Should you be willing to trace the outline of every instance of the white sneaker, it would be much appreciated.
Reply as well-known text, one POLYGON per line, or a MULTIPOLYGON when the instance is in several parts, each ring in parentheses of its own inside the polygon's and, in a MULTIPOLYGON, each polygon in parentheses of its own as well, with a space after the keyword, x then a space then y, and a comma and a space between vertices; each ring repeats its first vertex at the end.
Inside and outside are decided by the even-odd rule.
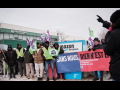
POLYGON ((8 75, 6 75, 6 78, 8 78, 8 75))
POLYGON ((5 75, 3 75, 3 78, 5 78, 5 75))

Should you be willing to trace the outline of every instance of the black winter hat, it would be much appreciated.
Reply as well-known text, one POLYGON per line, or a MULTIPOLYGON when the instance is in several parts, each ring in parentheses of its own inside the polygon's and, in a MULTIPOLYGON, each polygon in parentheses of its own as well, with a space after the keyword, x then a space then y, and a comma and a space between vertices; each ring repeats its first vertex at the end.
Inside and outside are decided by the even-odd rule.
POLYGON ((95 41, 101 42, 100 41, 98 38, 94 38, 94 42, 95 41))
POLYGON ((29 50, 30 46, 29 44, 26 49, 27 49, 27 52, 29 50))
POLYGON ((22 45, 18 43, 17 46, 17 47, 22 45))
POLYGON ((111 15, 110 20, 113 24, 114 23, 120 18, 120 10, 117 10, 111 15))
POLYGON ((37 42, 37 45, 41 43, 37 42))
POLYGON ((55 42, 53 46, 55 47, 55 45, 58 45, 59 48, 59 46, 58 42, 55 42))
POLYGON ((46 41, 45 44, 49 44, 49 41, 46 41))
POLYGON ((10 45, 8 45, 8 48, 12 48, 12 46, 10 45))

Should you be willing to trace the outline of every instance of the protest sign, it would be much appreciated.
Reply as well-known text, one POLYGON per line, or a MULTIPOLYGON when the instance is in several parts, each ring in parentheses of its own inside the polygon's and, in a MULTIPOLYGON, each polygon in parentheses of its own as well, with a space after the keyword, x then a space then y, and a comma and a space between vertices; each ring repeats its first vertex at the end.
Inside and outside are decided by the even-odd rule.
POLYGON ((88 51, 78 52, 79 60, 80 58, 80 63, 81 71, 87 72, 96 71, 109 71, 109 67, 110 57, 106 55, 105 54, 103 50, 104 49, 98 49, 94 51, 88 51))
POLYGON ((32 55, 33 53, 33 51, 37 51, 37 41, 36 41, 31 45, 30 46, 29 51, 32 55))
POLYGON ((56 61, 57 72, 60 73, 74 72, 80 72, 81 71, 80 68, 80 62, 79 57, 77 52, 75 53, 70 53, 62 54, 58 55, 58 59, 56 61))

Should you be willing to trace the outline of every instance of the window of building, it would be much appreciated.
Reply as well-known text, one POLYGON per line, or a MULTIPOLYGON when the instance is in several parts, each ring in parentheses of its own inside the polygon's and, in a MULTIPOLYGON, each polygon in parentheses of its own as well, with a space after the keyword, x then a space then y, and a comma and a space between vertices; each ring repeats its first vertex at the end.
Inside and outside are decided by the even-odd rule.
POLYGON ((9 34, 5 33, 4 34, 4 39, 9 39, 9 34))
POLYGON ((37 40, 40 40, 40 37, 37 37, 37 40))
POLYGON ((14 39, 14 38, 13 34, 8 34, 10 35, 9 39, 14 39))
POLYGON ((30 39, 28 40, 32 41, 33 40, 33 36, 30 36, 30 39))
POLYGON ((35 42, 37 39, 37 37, 34 36, 33 39, 35 42))
POLYGON ((14 39, 16 40, 20 39, 17 37, 20 37, 16 34, 14 34, 14 39))
POLYGON ((22 35, 18 35, 18 37, 21 41, 23 39, 22 35))
POLYGON ((23 40, 27 40, 27 38, 24 34, 23 36, 23 40))
POLYGON ((28 39, 31 39, 29 38, 31 37, 27 36, 28 39))
POLYGON ((1 33, 0 36, 0 40, 3 39, 3 33, 1 33))

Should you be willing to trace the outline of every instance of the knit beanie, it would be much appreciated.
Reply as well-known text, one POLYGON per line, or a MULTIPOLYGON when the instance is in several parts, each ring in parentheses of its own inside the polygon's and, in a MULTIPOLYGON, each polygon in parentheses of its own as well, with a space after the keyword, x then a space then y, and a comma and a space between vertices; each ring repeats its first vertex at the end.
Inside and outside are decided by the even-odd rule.
POLYGON ((113 24, 114 23, 120 18, 120 10, 117 10, 111 15, 110 20, 113 24))

